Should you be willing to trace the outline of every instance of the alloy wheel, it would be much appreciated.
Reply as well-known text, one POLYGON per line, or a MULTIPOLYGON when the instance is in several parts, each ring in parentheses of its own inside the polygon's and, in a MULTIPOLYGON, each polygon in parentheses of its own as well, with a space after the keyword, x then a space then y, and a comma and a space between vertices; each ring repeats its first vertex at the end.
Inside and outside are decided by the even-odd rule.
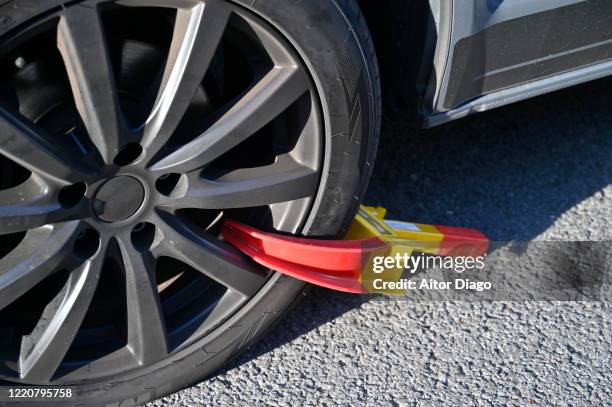
POLYGON ((219 239, 219 226, 229 216, 262 228, 297 233, 306 221, 320 182, 323 140, 318 98, 307 68, 286 39, 260 18, 226 0, 127 0, 123 1, 85 1, 57 11, 12 33, 1 45, 0 64, 3 80, 0 86, 0 338, 0 374, 3 379, 23 383, 64 383, 98 379, 154 364, 205 335, 238 310, 262 287, 270 274, 219 239))

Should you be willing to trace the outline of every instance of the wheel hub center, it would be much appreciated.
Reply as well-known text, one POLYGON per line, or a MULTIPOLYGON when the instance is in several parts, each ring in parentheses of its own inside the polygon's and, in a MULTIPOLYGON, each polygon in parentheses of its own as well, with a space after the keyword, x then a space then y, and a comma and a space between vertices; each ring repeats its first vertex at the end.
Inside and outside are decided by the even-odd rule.
POLYGON ((118 176, 108 180, 99 188, 94 197, 93 206, 94 212, 97 218, 105 222, 110 223, 118 222, 126 220, 136 214, 143 205, 145 200, 145 189, 142 183, 136 178, 129 176, 118 176))

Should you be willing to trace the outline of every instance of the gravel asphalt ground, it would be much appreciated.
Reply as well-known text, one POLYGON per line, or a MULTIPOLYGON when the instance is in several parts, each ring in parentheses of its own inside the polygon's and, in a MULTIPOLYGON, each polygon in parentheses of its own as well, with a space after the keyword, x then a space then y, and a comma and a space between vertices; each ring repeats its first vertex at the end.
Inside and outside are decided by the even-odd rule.
MULTIPOLYGON (((160 406, 273 405, 413 406, 419 405, 612 405, 612 307, 609 302, 584 301, 580 302, 441 302, 387 301, 316 289, 266 337, 214 378, 155 403, 160 406)), ((377 165, 366 201, 389 208, 391 218, 478 228, 494 240, 612 240, 612 79, 605 79, 458 121, 430 130, 417 132, 397 121, 385 119, 377 165)))

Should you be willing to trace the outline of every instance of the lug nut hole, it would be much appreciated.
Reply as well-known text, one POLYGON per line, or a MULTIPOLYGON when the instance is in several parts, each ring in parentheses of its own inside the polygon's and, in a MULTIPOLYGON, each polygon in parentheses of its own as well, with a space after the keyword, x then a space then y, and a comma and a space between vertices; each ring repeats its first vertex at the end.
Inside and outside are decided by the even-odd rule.
POLYGON ((100 238, 99 233, 92 229, 86 229, 81 232, 75 242, 74 247, 74 251, 75 255, 81 259, 85 260, 91 258, 98 250, 100 246, 100 238))
POLYGON ((84 197, 87 191, 87 186, 84 182, 80 182, 75 184, 65 187, 61 189, 58 195, 58 200, 61 206, 65 208, 70 208, 76 206, 84 197))
POLYGON ((142 155, 143 149, 138 143, 129 143, 118 153, 114 160, 115 165, 120 166, 126 166, 136 161, 142 155))
POLYGON ((136 249, 140 252, 145 252, 152 249, 154 247, 159 243, 159 234, 154 224, 145 222, 144 223, 140 223, 135 226, 132 231, 131 236, 132 243, 136 249))
POLYGON ((163 176, 159 178, 156 182, 156 188, 158 192, 165 196, 177 196, 183 194, 187 187, 187 177, 180 174, 172 173, 163 176))

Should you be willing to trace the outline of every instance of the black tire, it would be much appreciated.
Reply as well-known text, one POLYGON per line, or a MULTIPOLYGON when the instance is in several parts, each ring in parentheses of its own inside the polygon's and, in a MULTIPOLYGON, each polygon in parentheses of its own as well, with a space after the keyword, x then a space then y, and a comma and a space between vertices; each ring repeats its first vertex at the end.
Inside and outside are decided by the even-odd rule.
MULTIPOLYGON (((320 190, 302 234, 315 237, 340 237, 352 220, 365 193, 372 170, 377 147, 381 116, 381 94, 378 69, 374 48, 363 16, 355 0, 330 0, 302 1, 270 0, 260 1, 234 0, 237 4, 258 15, 277 29, 295 48, 310 70, 320 95, 325 126, 325 161, 320 190)), ((288 310, 302 295, 307 287, 300 281, 275 273, 257 294, 241 309, 211 333, 190 346, 156 363, 128 373, 116 374, 112 379, 101 382, 74 384, 70 403, 81 405, 127 405, 142 404, 170 394, 193 384, 210 375, 254 342, 288 310)), ((69 2, 58 0, 19 1, 0 1, 0 35, 6 36, 14 29, 69 2), (27 3, 27 7, 20 7, 21 3, 27 3)), ((57 405, 64 405, 66 401, 57 401, 57 405)), ((6 386, 11 386, 11 382, 1 382, 6 386)))

